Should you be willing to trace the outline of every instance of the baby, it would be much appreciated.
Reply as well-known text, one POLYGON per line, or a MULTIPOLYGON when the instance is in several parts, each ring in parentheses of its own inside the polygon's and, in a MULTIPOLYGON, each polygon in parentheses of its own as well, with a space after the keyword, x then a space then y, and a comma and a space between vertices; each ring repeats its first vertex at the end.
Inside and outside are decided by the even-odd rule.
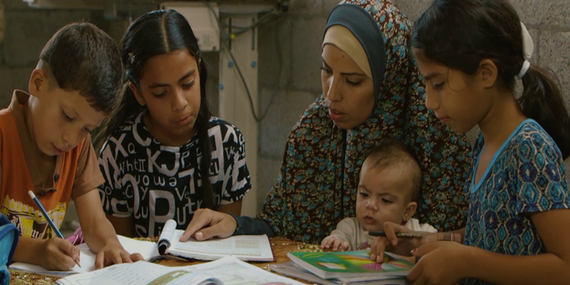
POLYGON ((412 217, 417 209, 416 201, 419 195, 422 181, 422 173, 418 162, 413 154, 401 143, 395 140, 390 139, 383 142, 369 152, 361 168, 357 192, 356 209, 356 217, 346 218, 339 222, 336 229, 322 241, 321 248, 339 251, 356 250, 366 248, 370 246, 375 237, 368 235, 368 231, 383 231, 383 226, 386 221, 401 224, 414 231, 431 232, 436 233, 436 229, 428 224, 420 224, 418 220, 412 217))

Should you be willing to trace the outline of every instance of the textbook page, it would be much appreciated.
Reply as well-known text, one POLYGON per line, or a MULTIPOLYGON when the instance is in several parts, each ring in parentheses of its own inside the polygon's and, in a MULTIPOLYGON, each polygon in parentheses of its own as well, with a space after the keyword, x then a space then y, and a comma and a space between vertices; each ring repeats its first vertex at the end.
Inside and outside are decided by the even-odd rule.
POLYGON ((68 276, 57 281, 56 284, 65 285, 93 285, 98 284, 113 285, 126 284, 124 285, 137 284, 192 284, 186 278, 192 274, 200 274, 202 278, 210 278, 205 280, 213 280, 212 275, 219 283, 203 283, 207 284, 244 285, 283 285, 287 284, 296 285, 302 285, 303 283, 269 272, 231 256, 222 258, 217 260, 196 265, 186 266, 170 267, 143 261, 129 264, 119 264, 98 270, 92 272, 68 276))
POLYGON ((157 285, 177 284, 198 285, 205 285, 209 284, 216 285, 223 285, 220 279, 206 276, 200 273, 182 270, 182 267, 169 267, 144 261, 140 261, 135 263, 127 263, 115 265, 91 272, 67 276, 61 279, 57 280, 55 284, 64 285, 96 285, 100 284, 111 285, 136 285, 140 284, 157 285))
MULTIPOLYGON (((76 246, 80 249, 80 262, 81 268, 76 265, 71 269, 67 271, 50 271, 38 265, 20 262, 16 262, 10 265, 9 269, 14 270, 18 270, 56 276, 63 276, 71 274, 89 272, 95 270, 95 266, 96 254, 90 250, 86 243, 84 243, 76 246)), ((149 260, 158 256, 159 256, 156 243, 148 241, 141 241, 118 235, 117 236, 121 244, 128 253, 140 253, 145 260, 149 260)))
POLYGON ((228 256, 217 260, 196 265, 190 266, 194 272, 200 272, 203 274, 210 276, 215 276, 221 280, 222 280, 225 285, 283 285, 287 284, 294 285, 304 285, 304 283, 282 276, 267 271, 243 261, 234 256, 228 256))
POLYGON ((164 253, 182 257, 206 260, 214 260, 226 256, 235 256, 242 260, 251 261, 260 261, 269 262, 274 261, 274 257, 268 237, 265 235, 239 235, 226 238, 201 241, 197 241, 191 238, 187 241, 183 242, 179 242, 180 236, 185 232, 182 230, 176 230, 176 223, 173 219, 166 222, 158 242, 159 247, 164 246, 166 249, 164 253))

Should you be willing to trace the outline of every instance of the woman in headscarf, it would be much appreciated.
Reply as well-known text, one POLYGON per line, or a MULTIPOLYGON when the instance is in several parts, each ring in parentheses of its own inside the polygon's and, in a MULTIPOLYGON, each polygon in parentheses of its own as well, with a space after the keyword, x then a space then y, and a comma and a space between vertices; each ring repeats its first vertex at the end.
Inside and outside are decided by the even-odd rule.
POLYGON ((330 12, 323 40, 322 95, 309 107, 291 132, 287 141, 279 178, 268 194, 261 214, 256 219, 226 215, 206 210, 196 213, 183 238, 193 235, 198 239, 244 233, 266 233, 315 244, 328 235, 342 218, 355 216, 355 206, 358 177, 366 152, 388 136, 401 141, 416 154, 422 166, 423 176, 422 194, 419 200, 419 221, 433 225, 443 232, 464 227, 468 201, 463 191, 463 184, 471 158, 469 144, 464 136, 453 133, 441 123, 429 123, 437 118, 424 107, 424 87, 410 49, 411 28, 408 19, 388 0, 346 0, 330 12), (211 227, 201 229, 205 224, 211 227))

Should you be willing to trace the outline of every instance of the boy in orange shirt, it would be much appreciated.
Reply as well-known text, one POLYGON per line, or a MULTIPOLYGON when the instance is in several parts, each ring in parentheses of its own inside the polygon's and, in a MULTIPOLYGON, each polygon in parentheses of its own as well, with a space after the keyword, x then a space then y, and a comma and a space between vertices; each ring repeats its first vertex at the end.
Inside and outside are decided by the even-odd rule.
POLYGON ((43 48, 36 68, 31 74, 29 82, 29 93, 15 89, 9 108, 0 110, 0 211, 13 222, 22 234, 12 260, 37 264, 52 270, 67 270, 73 267, 80 251, 68 241, 56 237, 43 215, 28 194, 31 189, 44 206, 56 225, 60 227, 66 212, 70 198, 74 199, 85 239, 92 251, 97 253, 95 266, 99 268, 112 263, 132 262, 143 258, 138 254, 131 255, 123 249, 117 238, 113 227, 106 218, 102 208, 97 187, 104 182, 97 163, 97 157, 92 147, 90 134, 114 108, 122 83, 122 68, 119 50, 113 40, 100 29, 90 23, 74 23, 61 28, 43 48))

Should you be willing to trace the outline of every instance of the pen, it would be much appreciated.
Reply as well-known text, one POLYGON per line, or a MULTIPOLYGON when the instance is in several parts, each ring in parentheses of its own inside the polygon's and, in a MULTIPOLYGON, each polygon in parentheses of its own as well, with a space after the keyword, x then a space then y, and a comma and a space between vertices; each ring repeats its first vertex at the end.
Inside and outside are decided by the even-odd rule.
MULTIPOLYGON (((401 232, 394 235, 399 238, 425 238, 423 237, 433 238, 433 241, 454 241, 461 242, 461 234, 459 233, 448 232, 428 233, 411 233, 401 232)), ((386 237, 385 232, 381 231, 369 231, 369 236, 381 236, 386 237)))
MULTIPOLYGON (((57 236, 63 239, 65 238, 53 221, 41 203, 32 190, 28 191, 30 197, 31 197, 45 217, 48 223, 54 231, 57 236)), ((80 263, 76 260, 74 260, 77 265, 81 268, 80 263)))
MULTIPOLYGON (((426 235, 422 233, 410 233, 398 232, 400 233, 395 233, 396 237, 403 238, 422 238, 426 235)), ((381 236, 386 237, 386 236, 385 232, 381 231, 369 231, 369 235, 372 236, 381 236)))

